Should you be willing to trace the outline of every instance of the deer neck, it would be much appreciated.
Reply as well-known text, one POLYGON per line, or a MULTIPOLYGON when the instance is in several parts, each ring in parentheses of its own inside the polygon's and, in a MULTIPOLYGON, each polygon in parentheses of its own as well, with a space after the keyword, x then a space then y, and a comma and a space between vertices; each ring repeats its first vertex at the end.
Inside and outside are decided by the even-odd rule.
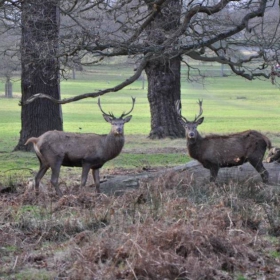
POLYGON ((187 148, 190 156, 193 158, 198 160, 199 159, 201 143, 203 138, 202 137, 199 133, 198 133, 196 138, 187 138, 187 148))
POLYGON ((105 153, 106 153, 108 159, 111 159, 117 156, 121 151, 124 145, 125 140, 123 135, 116 135, 112 133, 110 133, 106 136, 105 141, 105 145, 106 149, 105 153))

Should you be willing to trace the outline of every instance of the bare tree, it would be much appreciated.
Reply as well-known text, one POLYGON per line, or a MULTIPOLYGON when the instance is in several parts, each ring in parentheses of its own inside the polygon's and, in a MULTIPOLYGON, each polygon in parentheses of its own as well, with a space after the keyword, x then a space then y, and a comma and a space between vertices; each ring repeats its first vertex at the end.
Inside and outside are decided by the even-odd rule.
MULTIPOLYGON (((150 106, 151 118, 151 131, 149 135, 150 138, 163 138, 167 136, 173 138, 184 137, 185 133, 181 126, 180 126, 172 105, 176 100, 181 99, 180 89, 181 85, 180 81, 181 67, 181 54, 175 54, 170 57, 163 53, 163 55, 160 54, 155 58, 147 63, 145 70, 148 81, 148 98, 150 106)), ((164 44, 168 36, 177 30, 180 25, 180 17, 182 10, 182 6, 181 1, 173 0, 168 2, 167 2, 153 22, 146 28, 149 45, 155 45, 160 46, 164 44)), ((148 5, 148 10, 151 11, 156 8, 148 5)), ((178 38, 175 38, 174 44, 178 44, 178 38)), ((167 52, 172 51, 172 48, 168 47, 167 52)))
POLYGON ((5 97, 10 98, 14 97, 13 96, 12 85, 12 79, 16 71, 20 70, 20 61, 18 57, 14 51, 9 49, 8 45, 11 44, 12 40, 11 36, 7 35, 2 37, 4 37, 5 38, 1 38, 0 41, 1 49, 5 49, 5 53, 0 53, 0 61, 1 59, 0 68, 0 73, 1 77, 3 77, 5 81, 5 97))
POLYGON ((136 72, 126 81, 116 87, 105 89, 100 92, 82 94, 70 99, 66 99, 59 102, 61 104, 118 90, 137 79, 143 70, 147 72, 148 86, 148 95, 151 111, 151 130, 150 137, 154 138, 182 136, 183 132, 176 120, 176 115, 171 109, 174 100, 180 99, 180 62, 183 61, 188 67, 187 79, 192 80, 191 72, 197 71, 200 75, 200 69, 190 64, 186 58, 206 62, 216 62, 229 66, 233 73, 250 80, 257 78, 270 78, 270 64, 276 59, 277 53, 273 53, 273 48, 277 50, 275 39, 272 34, 277 32, 278 24, 274 29, 270 28, 270 36, 266 31, 269 25, 267 13, 270 13, 276 4, 270 0, 240 1, 225 0, 219 1, 187 1, 183 2, 176 0, 147 1, 143 2, 135 0, 131 1, 97 2, 89 1, 69 2, 61 7, 63 14, 68 17, 68 28, 64 28, 64 33, 61 38, 68 52, 60 55, 68 57, 72 55, 80 56, 82 62, 87 56, 87 63, 100 63, 104 58, 125 55, 134 56, 139 66, 136 72), (76 40, 79 44, 72 44, 76 40))
MULTIPOLYGON (((231 0, 195 1, 161 0, 154 1, 126 0, 118 1, 68 0, 57 2, 61 15, 61 23, 59 41, 60 48, 57 56, 62 63, 61 70, 74 59, 86 65, 101 63, 106 58, 118 56, 130 56, 138 66, 128 79, 114 87, 100 90, 102 91, 79 94, 72 98, 61 100, 57 97, 46 95, 46 90, 37 90, 37 95, 28 100, 27 104, 39 97, 46 97, 54 101, 59 105, 89 97, 96 97, 103 94, 120 90, 140 77, 143 71, 147 73, 148 87, 148 99, 150 104, 151 118, 151 138, 172 137, 181 137, 183 132, 176 118, 176 114, 171 109, 174 100, 180 99, 180 66, 182 62, 186 64, 188 68, 186 79, 193 80, 192 73, 201 74, 199 67, 192 65, 190 61, 216 62, 228 66, 234 74, 238 75, 250 80, 257 78, 269 79, 271 71, 271 65, 278 61, 279 39, 278 41, 279 12, 273 14, 273 25, 270 24, 272 14, 279 4, 272 0, 250 0, 239 1, 231 0)), ((26 1, 21 2, 11 1, 12 5, 20 5, 26 1)), ((45 18, 48 14, 42 14, 45 18)), ((33 61, 38 58, 32 57, 33 61)))
MULTIPOLYGON (((60 99, 59 74, 58 45, 59 19, 58 0, 52 0, 45 1, 35 0, 29 0, 21 2, 21 12, 22 10, 21 21, 22 34, 21 43, 21 64, 22 72, 21 79, 22 101, 24 101, 33 95, 39 92, 43 92, 56 99, 60 99)), ((62 117, 60 105, 54 104, 48 100, 40 100, 22 107, 21 115, 22 127, 18 144, 14 150, 27 150, 24 144, 29 137, 34 136, 38 136, 48 130, 62 130, 62 117)))
MULTIPOLYGON (((14 28, 10 28, 8 20, 1 22, 0 27, 0 62, 1 60, 0 67, 0 75, 4 78, 5 82, 5 97, 9 98, 13 98, 12 85, 12 79, 16 71, 20 71, 20 62, 17 51, 17 46, 20 38, 19 35, 14 28)), ((13 27, 14 25, 14 19, 13 21, 13 27)))
POLYGON ((11 80, 13 76, 13 73, 17 70, 19 65, 17 64, 20 63, 16 60, 12 60, 14 59, 10 56, 4 55, 6 56, 1 55, 3 56, 0 56, 1 60, 0 68, 0 72, 1 76, 3 76, 5 80, 5 97, 9 98, 13 98, 12 84, 11 80))

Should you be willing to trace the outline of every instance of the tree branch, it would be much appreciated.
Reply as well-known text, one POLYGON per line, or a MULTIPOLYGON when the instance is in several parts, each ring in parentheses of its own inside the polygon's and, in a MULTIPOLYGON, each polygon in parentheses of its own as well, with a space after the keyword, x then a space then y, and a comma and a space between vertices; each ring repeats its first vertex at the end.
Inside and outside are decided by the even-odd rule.
POLYGON ((128 79, 116 86, 112 88, 108 88, 104 90, 101 90, 97 92, 87 93, 79 95, 77 95, 71 98, 67 98, 60 100, 58 100, 46 94, 42 93, 38 93, 32 96, 25 101, 19 103, 20 107, 21 106, 29 104, 35 100, 39 98, 44 98, 48 99, 57 104, 64 104, 69 103, 83 99, 91 97, 92 99, 110 92, 116 92, 127 86, 137 80, 140 76, 147 63, 152 56, 152 54, 150 53, 145 55, 141 63, 133 76, 129 77, 128 79))

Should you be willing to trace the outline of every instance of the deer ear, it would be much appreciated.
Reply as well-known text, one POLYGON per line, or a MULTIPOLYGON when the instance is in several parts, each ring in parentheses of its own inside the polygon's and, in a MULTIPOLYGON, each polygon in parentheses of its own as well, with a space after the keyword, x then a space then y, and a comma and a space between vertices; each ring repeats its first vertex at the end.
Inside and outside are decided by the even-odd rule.
POLYGON ((126 123, 130 121, 132 117, 132 115, 129 115, 131 116, 126 116, 128 117, 124 118, 124 122, 126 123))
POLYGON ((204 117, 199 118, 196 122, 198 126, 199 125, 203 123, 204 119, 204 117))
POLYGON ((112 118, 109 116, 103 114, 103 118, 106 119, 104 120, 110 123, 112 122, 112 118))

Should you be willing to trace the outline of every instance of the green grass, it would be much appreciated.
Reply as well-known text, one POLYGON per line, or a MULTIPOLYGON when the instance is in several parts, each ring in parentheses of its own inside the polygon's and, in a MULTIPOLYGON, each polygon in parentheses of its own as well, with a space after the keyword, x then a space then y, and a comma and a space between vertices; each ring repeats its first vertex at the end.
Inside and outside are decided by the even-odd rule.
POLYGON ((190 160, 190 157, 189 157, 185 154, 163 153, 165 154, 136 154, 122 153, 115 159, 107 163, 105 166, 111 168, 120 166, 126 168, 136 167, 137 168, 141 168, 157 166, 165 166, 176 165, 184 163, 190 160))
POLYGON ((278 259, 280 259, 280 252, 278 251, 271 251, 270 254, 271 257, 278 259))
POLYGON ((33 269, 26 269, 25 271, 17 273, 14 273, 13 277, 11 278, 5 278, 8 280, 8 279, 25 280, 35 279, 40 280, 48 280, 56 277, 54 273, 50 273, 48 270, 44 269, 37 269, 31 268, 33 269))
MULTIPOLYGON (((280 97, 279 90, 268 81, 255 80, 251 82, 235 76, 223 77, 211 77, 204 79, 204 84, 198 83, 190 83, 186 80, 185 69, 182 68, 182 102, 183 106, 182 113, 187 119, 193 119, 198 110, 197 99, 203 99, 204 123, 198 128, 202 134, 213 133, 225 133, 236 132, 248 129, 255 129, 267 134, 272 140, 274 145, 280 145, 279 130, 280 97)), ((186 140, 150 140, 146 138, 150 130, 150 113, 147 98, 147 81, 143 90, 141 79, 119 92, 107 94, 101 97, 102 104, 104 111, 113 111, 115 115, 119 115, 125 110, 129 110, 131 105, 131 96, 136 97, 136 103, 131 122, 125 125, 127 140, 124 151, 120 156, 108 163, 105 167, 126 167, 130 168, 142 166, 162 166, 179 164, 189 160, 185 153, 175 154, 168 150, 173 147, 184 149, 186 140), (158 153, 152 152, 160 147, 162 150, 158 153)), ((0 81, 0 122, 0 171, 4 171, 15 168, 37 168, 38 164, 37 159, 34 154, 17 152, 11 152, 17 143, 21 127, 20 112, 21 108, 18 104, 20 96, 20 82, 18 78, 13 83, 15 99, 3 99, 4 84, 0 81)), ((107 87, 112 87, 127 78, 133 72, 132 67, 122 66, 106 65, 91 68, 90 72, 77 72, 76 80, 69 79, 61 83, 62 98, 66 98, 103 89, 107 87)), ((90 98, 73 103, 63 105, 64 131, 106 133, 110 130, 110 125, 104 121, 97 105, 97 99, 90 98)), ((219 73, 219 66, 204 66, 205 70, 219 73)))

